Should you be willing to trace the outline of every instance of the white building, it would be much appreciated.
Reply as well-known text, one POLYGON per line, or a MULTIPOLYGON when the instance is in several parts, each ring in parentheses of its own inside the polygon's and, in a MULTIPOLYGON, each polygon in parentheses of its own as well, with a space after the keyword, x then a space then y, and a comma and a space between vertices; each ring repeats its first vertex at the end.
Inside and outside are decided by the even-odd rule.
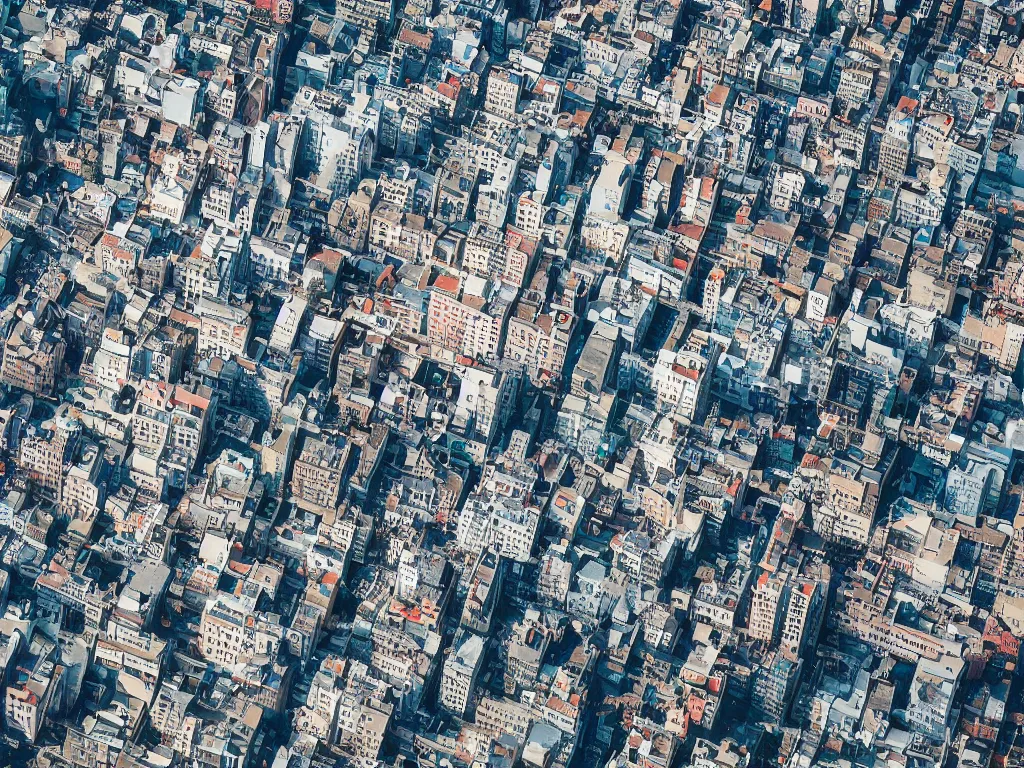
POLYGON ((459 545, 466 550, 478 555, 487 546, 503 556, 517 562, 525 562, 530 559, 541 519, 541 513, 538 508, 524 504, 521 499, 494 496, 488 499, 477 497, 469 499, 460 515, 456 534, 459 545))
POLYGON ((319 169, 317 173, 319 186, 331 190, 333 197, 345 196, 354 184, 365 176, 373 159, 376 139, 374 131, 362 121, 342 119, 312 108, 306 115, 307 120, 303 130, 303 150, 306 158, 319 169))
POLYGON ((609 151, 605 156, 601 171, 594 183, 591 192, 588 214, 605 220, 618 221, 624 208, 629 193, 632 175, 632 167, 623 155, 615 151, 609 151))
POLYGON ((910 702, 906 711, 907 720, 912 731, 920 734, 936 742, 948 742, 948 722, 952 706, 952 702, 964 670, 965 662, 960 658, 949 654, 945 654, 937 660, 923 658, 919 660, 910 689, 910 702))
POLYGON ((659 410, 674 413, 686 419, 692 419, 699 409, 705 390, 704 373, 708 362, 699 355, 685 351, 674 352, 663 349, 658 352, 657 359, 652 372, 652 385, 659 410))
POLYGON ((205 605, 200 624, 200 650, 204 658, 218 663, 224 666, 233 666, 241 659, 246 641, 246 621, 255 612, 255 600, 250 597, 236 597, 224 594, 219 594, 209 599, 205 605))
POLYGON ((111 328, 105 328, 100 343, 100 347, 96 352, 92 361, 93 373, 97 384, 104 388, 119 392, 122 384, 128 380, 131 358, 131 346, 126 341, 127 337, 121 331, 111 328))
POLYGON ((971 526, 975 526, 995 479, 995 469, 988 465, 970 459, 965 470, 955 466, 949 470, 946 479, 944 507, 960 521, 971 526))
POLYGON ((476 683, 477 677, 483 665, 485 645, 485 639, 473 634, 464 629, 460 629, 453 642, 451 651, 444 663, 440 688, 440 700, 443 707, 449 711, 461 717, 466 714, 476 683))
POLYGON ((702 301, 702 315, 705 322, 713 326, 718 313, 719 305, 721 300, 723 284, 726 276, 724 271, 718 267, 711 270, 705 283, 702 301))
POLYGON ((892 303, 883 305, 878 311, 883 333, 900 347, 925 355, 932 345, 938 315, 936 311, 919 307, 911 304, 892 303))
POLYGON ((191 126, 196 112, 198 95, 201 85, 199 81, 192 78, 179 76, 167 82, 161 93, 161 108, 164 119, 182 126, 191 126))
POLYGON ((308 304, 306 300, 297 296, 291 296, 282 306, 278 314, 269 342, 270 348, 285 354, 289 353, 294 347, 308 304))

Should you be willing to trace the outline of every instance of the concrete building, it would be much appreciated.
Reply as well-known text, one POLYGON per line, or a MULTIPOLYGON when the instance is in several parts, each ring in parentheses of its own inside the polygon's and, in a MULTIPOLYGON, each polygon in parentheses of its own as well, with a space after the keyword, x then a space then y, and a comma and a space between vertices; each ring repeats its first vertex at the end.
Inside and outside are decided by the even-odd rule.
POLYGON ((471 275, 460 277, 442 275, 436 279, 431 289, 427 315, 427 336, 431 343, 457 354, 471 359, 485 361, 495 360, 501 351, 507 322, 516 293, 512 286, 471 275))
POLYGON ((460 717, 465 715, 470 708, 478 675, 483 667, 485 657, 486 639, 461 629, 454 638, 451 651, 444 663, 440 686, 440 703, 447 710, 460 717))
POLYGON ((291 478, 291 494, 296 503, 303 507, 315 510, 335 507, 339 499, 342 481, 350 450, 349 442, 343 440, 340 444, 327 442, 311 437, 306 437, 295 460, 291 478))
POLYGON ((518 74, 507 69, 496 67, 492 67, 488 75, 484 103, 484 109, 507 120, 511 120, 515 118, 522 88, 522 77, 518 74))
POLYGON ((964 673, 965 665, 962 659, 949 655, 944 655, 937 660, 922 659, 918 663, 911 686, 910 702, 907 708, 907 721, 913 731, 935 742, 945 742, 949 737, 949 720, 955 695, 964 673))
POLYGON ((22 319, 18 321, 10 335, 4 343, 2 365, 0 369, 0 379, 6 384, 38 395, 51 396, 55 394, 62 374, 66 344, 59 329, 22 319))

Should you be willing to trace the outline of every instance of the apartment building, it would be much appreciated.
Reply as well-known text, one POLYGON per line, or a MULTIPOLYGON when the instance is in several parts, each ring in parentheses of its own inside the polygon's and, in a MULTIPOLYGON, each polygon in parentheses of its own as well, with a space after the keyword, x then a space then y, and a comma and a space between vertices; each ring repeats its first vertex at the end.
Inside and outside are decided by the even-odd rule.
POLYGON ((674 353, 669 350, 661 349, 658 353, 652 373, 652 385, 659 410, 675 413, 684 418, 692 420, 700 413, 706 400, 709 387, 710 378, 707 374, 707 360, 701 355, 687 351, 681 351, 674 353))
POLYGON ((202 615, 200 626, 200 648, 204 657, 225 666, 233 666, 242 655, 247 635, 247 625, 251 626, 255 609, 255 600, 246 597, 236 598, 218 593, 207 602, 202 615))
POLYGON ((194 469, 204 443, 206 434, 216 409, 217 398, 210 388, 203 385, 193 385, 193 391, 181 385, 170 385, 163 382, 145 381, 139 383, 139 390, 131 420, 132 439, 136 445, 158 454, 166 448, 168 452, 165 459, 179 468, 181 472, 188 473, 194 469))
POLYGON ((861 470, 836 461, 826 480, 826 498, 824 502, 815 506, 812 511, 815 530, 826 539, 858 546, 865 545, 870 539, 878 488, 877 484, 861 470))
POLYGON ((747 630, 748 637, 762 641, 769 645, 774 643, 778 633, 779 609, 786 587, 786 574, 776 574, 765 572, 760 575, 752 587, 747 630))
POLYGON ((437 232, 428 226, 424 217, 382 202, 375 207, 369 221, 368 242, 370 249, 400 256, 411 261, 421 261, 432 256, 437 239, 437 232))
POLYGON ((456 354, 472 359, 486 361, 496 359, 500 353, 506 321, 517 292, 512 286, 473 275, 444 275, 438 277, 432 285, 427 314, 427 337, 431 343, 456 354))
POLYGON ((252 325, 248 306, 237 306, 205 296, 199 299, 196 310, 200 318, 200 326, 197 347, 198 352, 217 356, 225 360, 231 360, 235 356, 245 357, 252 325))
POLYGON ((447 710, 460 717, 465 715, 470 706, 477 678, 483 666, 486 640, 461 628, 452 642, 452 650, 445 661, 442 672, 440 687, 440 703, 447 710))
POLYGON ((60 500, 65 478, 65 468, 72 460, 82 432, 82 425, 74 411, 65 403, 52 420, 43 424, 41 433, 28 436, 19 443, 19 463, 25 470, 30 481, 45 494, 55 500, 60 500))
POLYGON ((756 667, 751 694, 751 703, 760 718, 765 722, 778 723, 784 720, 800 679, 803 664, 802 660, 792 660, 787 658, 779 651, 773 651, 756 667))
MULTIPOLYGON (((116 459, 105 460, 103 448, 94 442, 86 440, 82 442, 76 462, 66 470, 60 497, 60 510, 72 520, 92 521, 105 500, 107 480, 105 469, 111 468, 116 459)), ((73 531, 88 533, 89 527, 78 529, 72 525, 73 531)))
POLYGON ((269 339, 269 347, 283 355, 289 354, 294 347, 308 308, 308 301, 300 296, 290 296, 282 305, 278 313, 277 318, 269 339))
POLYGON ((488 76, 483 109, 507 120, 513 120, 516 114, 522 87, 522 76, 505 68, 493 67, 488 76))
POLYGON ((55 394, 63 369, 66 344, 58 329, 47 329, 39 324, 31 324, 24 319, 19 320, 4 344, 2 365, 0 369, 0 380, 5 384, 22 389, 37 395, 50 396, 55 394))
POLYGON ((518 562, 529 561, 537 535, 541 517, 540 510, 525 503, 520 499, 496 496, 489 499, 475 497, 468 500, 459 518, 456 534, 457 541, 462 548, 473 553, 478 553, 489 547, 508 559, 518 562))
POLYGON ((152 239, 150 231, 141 227, 127 228, 122 225, 110 231, 105 232, 96 245, 94 251, 96 262, 104 271, 126 278, 133 276, 135 270, 148 252, 152 239))
POLYGON ((853 64, 843 68, 840 76, 838 88, 836 92, 836 98, 853 105, 860 105, 865 103, 869 100, 874 87, 876 68, 866 64, 853 64))
POLYGON ((551 305, 547 312, 535 314, 533 318, 521 317, 518 313, 510 318, 502 357, 523 363, 530 378, 534 383, 540 385, 561 378, 564 369, 569 343, 576 325, 576 317, 569 308, 558 305, 551 305))
POLYGON ((247 595, 237 596, 219 592, 207 600, 201 617, 199 635, 199 649, 204 658, 226 667, 233 667, 241 662, 251 661, 255 657, 274 657, 285 633, 276 616, 256 613, 256 599, 247 595))
POLYGON ((785 615, 781 625, 780 647, 787 658, 796 659, 801 656, 809 639, 815 638, 822 619, 821 613, 825 598, 824 591, 827 587, 827 581, 825 587, 816 579, 804 577, 790 579, 785 615))
POLYGON ((299 346, 305 354, 304 361, 309 367, 329 376, 334 368, 341 345, 346 326, 345 321, 319 314, 315 314, 305 330, 299 336, 299 346))
POLYGON ((515 216, 515 227, 526 237, 539 242, 544 232, 544 217, 548 207, 544 205, 543 194, 536 191, 522 193, 517 202, 515 216))
POLYGON ((922 659, 918 662, 910 688, 911 696, 906 712, 907 721, 912 731, 936 742, 949 743, 949 722, 953 706, 953 700, 965 671, 966 665, 963 659, 949 654, 945 654, 936 660, 922 659))
POLYGON ((153 694, 160 676, 161 660, 168 643, 148 633, 142 633, 135 627, 125 622, 111 620, 97 641, 95 656, 97 663, 136 679, 136 681, 125 681, 136 690, 144 690, 149 695, 153 694))
POLYGON ((477 726, 493 738, 497 738, 505 734, 509 734, 520 741, 525 739, 535 718, 529 706, 513 699, 505 698, 495 698, 485 694, 477 706, 475 713, 475 722, 477 726))
POLYGON ((310 437, 306 437, 294 464, 291 481, 291 491, 293 499, 302 507, 313 510, 335 507, 338 503, 342 481, 350 450, 350 444, 342 438, 337 444, 310 437))
POLYGON ((507 232, 494 227, 476 225, 466 239, 463 251, 462 268, 471 274, 487 279, 499 280, 509 286, 522 287, 532 264, 536 245, 515 232, 507 232))

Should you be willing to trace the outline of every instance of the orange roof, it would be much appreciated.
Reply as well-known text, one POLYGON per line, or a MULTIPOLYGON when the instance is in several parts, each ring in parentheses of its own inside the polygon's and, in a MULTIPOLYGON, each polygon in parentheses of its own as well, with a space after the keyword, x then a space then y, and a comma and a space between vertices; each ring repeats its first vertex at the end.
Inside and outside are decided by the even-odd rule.
POLYGON ((184 325, 198 328, 200 323, 199 319, 196 316, 181 310, 175 308, 170 311, 169 318, 173 321, 181 323, 184 325))
POLYGON ((310 261, 315 260, 332 267, 336 270, 344 257, 343 254, 337 251, 329 250, 323 250, 311 257, 310 261))
POLYGON ((456 83, 439 83, 436 89, 436 91, 446 98, 453 100, 457 99, 459 92, 459 85, 456 83))
POLYGON ((440 290, 455 294, 459 288, 459 281, 457 277, 446 275, 441 275, 434 281, 434 286, 440 290))
POLYGON ((393 265, 387 264, 381 274, 376 281, 375 286, 379 289, 388 278, 390 278, 394 270, 393 265))
POLYGON ((695 381, 699 379, 699 373, 696 369, 688 368, 677 364, 673 366, 673 371, 678 374, 695 381))
POLYGON ((573 114, 572 123, 581 127, 585 127, 589 122, 592 115, 592 111, 578 110, 573 114))
POLYGON ((716 181, 714 177, 706 176, 701 178, 701 186, 699 196, 700 199, 707 201, 711 200, 713 196, 716 181))
POLYGON ((399 35, 399 41, 405 43, 415 46, 424 50, 429 50, 432 40, 432 35, 420 33, 406 27, 402 29, 399 35))
POLYGON ((672 231, 684 236, 693 240, 701 240, 704 233, 704 227, 698 224, 684 223, 670 228, 672 231))
POLYGON ((897 112, 915 112, 919 104, 917 100, 902 95, 897 105, 897 112))
POLYGON ((721 84, 717 84, 712 88, 707 98, 709 103, 719 106, 724 105, 730 91, 729 87, 721 84))
POLYGON ((210 403, 209 399, 195 393, 191 392, 183 387, 177 386, 174 392, 174 399, 178 402, 184 403, 197 408, 204 410, 209 407, 210 403))

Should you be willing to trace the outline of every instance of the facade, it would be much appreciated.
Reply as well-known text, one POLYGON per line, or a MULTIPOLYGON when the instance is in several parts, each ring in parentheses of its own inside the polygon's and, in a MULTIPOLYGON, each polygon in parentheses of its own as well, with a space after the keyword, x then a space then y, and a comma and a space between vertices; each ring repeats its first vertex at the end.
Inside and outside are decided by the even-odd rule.
POLYGON ((444 708, 459 716, 464 715, 471 704, 472 697, 478 675, 484 663, 485 647, 485 640, 476 635, 464 633, 456 636, 453 642, 453 651, 446 660, 442 671, 440 695, 440 702, 444 708))
POLYGON ((337 502, 348 457, 348 448, 347 444, 335 445, 309 437, 304 442, 295 460, 291 481, 292 493, 298 504, 315 508, 333 508, 337 502))
POLYGON ((53 395, 57 390, 62 372, 66 345, 61 337, 20 321, 5 343, 3 358, 0 368, 0 378, 5 384, 40 395, 53 395))

